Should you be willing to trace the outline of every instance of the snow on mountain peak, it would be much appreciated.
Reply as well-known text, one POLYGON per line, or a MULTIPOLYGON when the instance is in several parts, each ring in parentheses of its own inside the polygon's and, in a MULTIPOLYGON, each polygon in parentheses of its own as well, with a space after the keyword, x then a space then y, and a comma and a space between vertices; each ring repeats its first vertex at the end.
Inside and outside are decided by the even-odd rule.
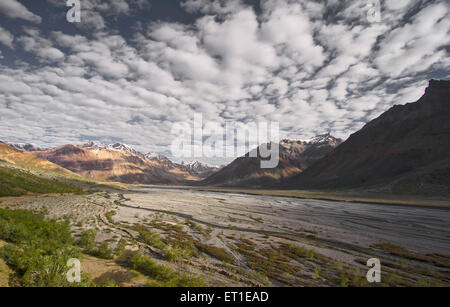
POLYGON ((309 140, 310 143, 318 144, 322 144, 327 143, 334 142, 338 141, 338 139, 334 137, 329 133, 321 135, 319 135, 314 137, 309 140))
POLYGON ((86 149, 91 150, 105 149, 118 152, 123 151, 133 154, 140 155, 140 153, 130 146, 125 144, 120 143, 110 144, 106 144, 96 141, 92 141, 81 146, 86 149))

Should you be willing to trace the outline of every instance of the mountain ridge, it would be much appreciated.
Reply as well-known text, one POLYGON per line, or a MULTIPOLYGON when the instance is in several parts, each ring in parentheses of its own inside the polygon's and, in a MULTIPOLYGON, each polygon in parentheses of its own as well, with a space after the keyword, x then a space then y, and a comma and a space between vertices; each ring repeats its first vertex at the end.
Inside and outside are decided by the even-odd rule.
POLYGON ((251 151, 242 157, 238 158, 211 176, 200 182, 201 185, 225 186, 265 187, 277 184, 303 171, 323 157, 330 153, 331 151, 342 143, 342 140, 333 137, 329 134, 318 136, 316 141, 311 141, 291 140, 285 139, 280 141, 280 143, 271 143, 270 146, 279 146, 279 162, 277 167, 272 169, 261 169, 260 165, 263 160, 259 154, 259 147, 251 151))
POLYGON ((144 154, 125 144, 118 143, 112 144, 105 144, 97 142, 89 142, 82 145, 75 145, 69 144, 58 147, 40 151, 33 151, 29 153, 41 158, 47 160, 82 176, 87 178, 100 180, 115 181, 125 183, 156 184, 183 184, 200 180, 215 170, 211 169, 204 169, 203 172, 193 171, 188 167, 172 162, 168 158, 161 155, 144 154))
POLYGON ((444 178, 450 178, 450 164, 448 160, 450 154, 450 81, 440 80, 431 80, 423 96, 416 102, 394 106, 377 118, 368 123, 360 130, 352 135, 332 153, 304 172, 289 179, 284 186, 290 188, 302 189, 317 188, 349 188, 381 184, 388 185, 388 181, 392 183, 391 190, 402 190, 406 193, 424 192, 428 189, 437 193, 444 192, 447 182, 444 178))

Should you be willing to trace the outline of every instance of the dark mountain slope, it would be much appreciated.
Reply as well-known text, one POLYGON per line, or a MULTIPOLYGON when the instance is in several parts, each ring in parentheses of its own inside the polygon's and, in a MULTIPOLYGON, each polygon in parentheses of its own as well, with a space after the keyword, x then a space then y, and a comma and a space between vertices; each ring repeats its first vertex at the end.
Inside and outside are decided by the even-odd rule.
MULTIPOLYGON (((230 164, 200 183, 204 185, 244 187, 266 187, 278 184, 284 180, 302 172, 315 162, 328 154, 343 141, 335 138, 328 134, 313 138, 309 142, 302 141, 282 140, 279 145, 279 163, 277 167, 273 169, 261 169, 261 157, 250 157, 249 153, 235 160, 230 164)), ((277 144, 272 144, 272 146, 277 146, 277 144)))
POLYGON ((448 159, 450 155, 450 81, 439 81, 431 80, 425 93, 417 102, 399 106, 395 106, 354 134, 331 154, 315 164, 303 173, 290 179, 285 186, 291 188, 343 188, 364 186, 378 184, 395 183, 394 187, 404 184, 406 193, 422 189, 426 186, 433 185, 438 191, 445 192, 445 178, 449 179, 450 173, 448 159))

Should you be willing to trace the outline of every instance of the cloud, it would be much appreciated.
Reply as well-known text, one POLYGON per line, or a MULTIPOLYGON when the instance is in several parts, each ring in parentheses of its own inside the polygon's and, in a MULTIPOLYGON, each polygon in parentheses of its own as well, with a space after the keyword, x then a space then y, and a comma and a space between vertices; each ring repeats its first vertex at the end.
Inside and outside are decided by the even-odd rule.
MULTIPOLYGON (((408 1, 397 2, 387 1, 382 7, 383 22, 371 23, 367 21, 365 7, 361 2, 265 0, 257 7, 250 6, 247 1, 214 1, 190 0, 182 2, 186 20, 195 19, 190 23, 164 18, 149 21, 139 20, 142 12, 137 14, 138 2, 88 0, 84 8, 91 16, 84 19, 81 31, 75 27, 69 31, 63 27, 41 28, 0 29, 0 42, 9 47, 20 47, 15 65, 0 65, 0 139, 51 146, 88 141, 90 138, 107 142, 121 141, 135 146, 142 151, 165 152, 172 142, 171 127, 175 122, 191 120, 195 112, 201 112, 205 121, 213 121, 222 127, 228 121, 243 123, 259 120, 279 120, 282 137, 305 139, 330 130, 337 137, 345 138, 393 105, 418 100, 426 85, 426 79, 436 76, 449 76, 448 43, 448 7, 444 2, 408 1), (127 26, 136 24, 137 20, 141 23, 130 33, 127 26)), ((2 52, 6 59, 10 52, 2 52)))
POLYGON ((391 10, 398 10, 403 9, 409 5, 411 4, 411 0, 386 0, 385 3, 386 7, 391 10))
POLYGON ((23 47, 25 51, 33 53, 37 56, 40 61, 45 62, 55 62, 64 59, 64 53, 58 49, 54 47, 52 41, 43 37, 39 31, 35 29, 31 28, 26 28, 24 32, 28 35, 20 36, 17 40, 23 47))
POLYGON ((9 48, 13 48, 13 45, 14 37, 10 32, 5 29, 1 27, 0 28, 0 43, 1 43, 9 47, 9 48))
POLYGON ((446 58, 447 51, 440 49, 450 43, 450 20, 449 16, 450 8, 448 4, 441 2, 442 3, 431 4, 413 16, 411 23, 408 23, 401 27, 396 28, 386 35, 381 44, 374 61, 381 72, 392 77, 398 77, 405 74, 409 74, 425 70, 435 63, 438 63, 446 58))
POLYGON ((195 13, 200 12, 206 14, 213 14, 213 15, 217 14, 221 15, 225 14, 234 13, 245 8, 245 6, 241 0, 186 0, 181 2, 181 6, 187 11, 191 13, 195 13))
POLYGON ((0 12, 11 18, 15 19, 16 18, 22 19, 35 23, 41 23, 41 17, 29 11, 26 7, 16 0, 2 0, 0 3, 0 12))

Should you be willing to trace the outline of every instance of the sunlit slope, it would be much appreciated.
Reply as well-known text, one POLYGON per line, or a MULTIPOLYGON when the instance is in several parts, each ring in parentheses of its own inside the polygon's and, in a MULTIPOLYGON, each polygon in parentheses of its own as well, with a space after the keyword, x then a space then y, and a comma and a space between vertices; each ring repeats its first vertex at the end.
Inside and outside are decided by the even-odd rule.
POLYGON ((5 143, 0 142, 0 162, 6 162, 15 166, 32 170, 39 173, 47 174, 64 175, 64 177, 70 177, 76 179, 81 179, 81 177, 74 173, 66 169, 44 159, 42 159, 30 153, 24 152, 24 153, 17 150, 5 143))
POLYGON ((62 193, 82 193, 83 189, 79 187, 69 185, 58 181, 54 179, 49 179, 37 176, 28 171, 15 168, 6 167, 0 166, 0 197, 9 196, 19 196, 29 194, 39 194, 62 193))

